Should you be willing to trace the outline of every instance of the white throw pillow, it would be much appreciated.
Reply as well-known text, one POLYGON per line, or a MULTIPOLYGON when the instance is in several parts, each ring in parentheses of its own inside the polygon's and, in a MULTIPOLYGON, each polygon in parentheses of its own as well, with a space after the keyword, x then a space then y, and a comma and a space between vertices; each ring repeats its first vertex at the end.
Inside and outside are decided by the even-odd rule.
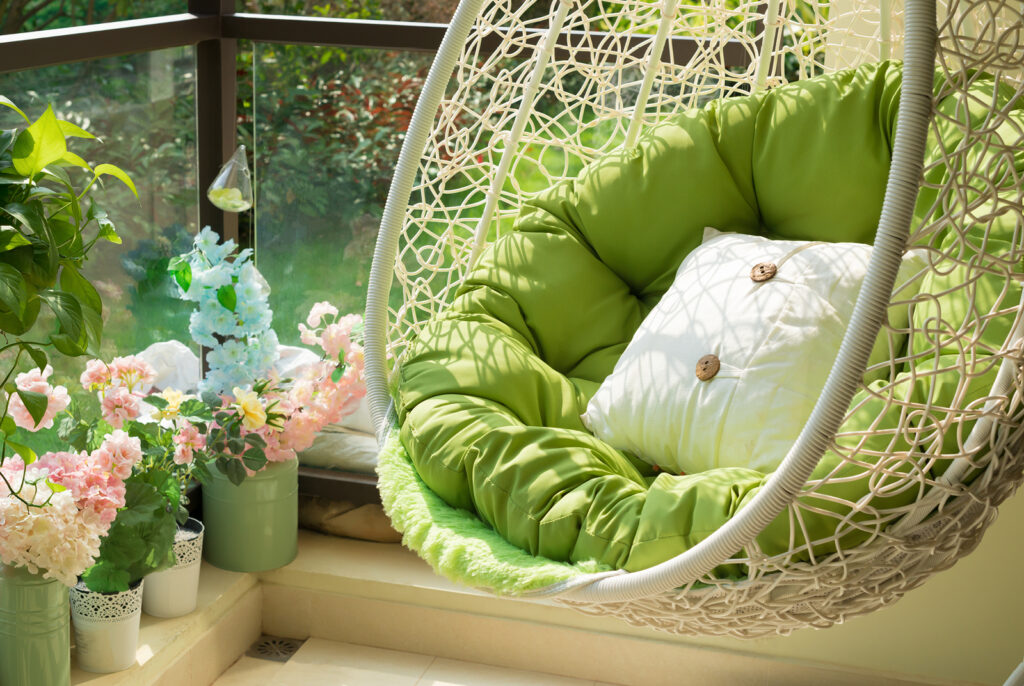
MULTIPOLYGON (((811 413, 836 356, 867 269, 871 248, 863 244, 778 241, 750 235, 721 233, 708 228, 704 243, 684 259, 670 288, 642 324, 615 367, 590 402, 582 420, 594 434, 616 448, 631 452, 669 472, 689 474, 720 467, 745 467, 767 473, 775 470, 787 453, 811 413)), ((918 279, 905 283, 925 266, 921 256, 908 252, 896 283, 900 299, 909 298, 918 279)), ((884 329, 872 357, 875 362, 889 358, 889 347, 884 329)), ((893 327, 906 327, 907 308, 890 310, 893 327)))

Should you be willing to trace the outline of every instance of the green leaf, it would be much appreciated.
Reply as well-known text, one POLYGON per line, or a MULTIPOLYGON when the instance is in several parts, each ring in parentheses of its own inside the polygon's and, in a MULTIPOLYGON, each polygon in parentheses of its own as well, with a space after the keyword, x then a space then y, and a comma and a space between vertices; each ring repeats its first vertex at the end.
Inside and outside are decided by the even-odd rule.
POLYGON ((65 334, 52 334, 48 341, 62 354, 73 357, 83 355, 87 352, 85 341, 73 338, 65 334))
POLYGON ((92 171, 92 169, 88 163, 81 157, 70 151, 66 151, 59 161, 64 163, 84 169, 88 171, 92 171))
POLYGON ((5 252, 21 246, 31 245, 31 242, 20 232, 10 227, 0 227, 0 252, 5 252))
POLYGON ((10 435, 14 433, 18 429, 12 417, 8 416, 5 416, 0 424, 0 428, 5 434, 10 435))
POLYGON ((19 321, 23 320, 30 295, 25 281, 20 271, 9 264, 0 262, 0 301, 19 321))
POLYGON ((48 237, 48 231, 43 217, 36 202, 29 205, 24 205, 20 203, 9 203, 1 207, 5 212, 14 218, 25 227, 32 230, 35 235, 44 238, 48 237))
POLYGON ((103 324, 103 318, 101 313, 88 306, 83 306, 82 311, 85 326, 85 330, 88 344, 94 348, 93 355, 99 355, 98 349, 102 338, 103 324))
POLYGON ((73 123, 65 120, 58 120, 58 124, 62 132, 65 137, 74 137, 90 139, 95 139, 95 136, 73 123))
POLYGON ((102 313, 102 300, 97 291, 87 279, 83 277, 76 267, 66 260, 60 278, 61 289, 72 295, 83 305, 94 310, 98 313, 102 313))
POLYGON ((331 374, 330 378, 333 383, 339 383, 344 374, 344 369, 339 366, 334 369, 331 374))
POLYGON ((146 403, 160 410, 165 409, 168 405, 168 401, 164 397, 155 394, 151 394, 144 399, 146 403))
POLYGON ((57 435, 60 440, 65 441, 77 450, 81 451, 86 449, 88 439, 89 425, 66 414, 60 421, 58 425, 57 435))
POLYGON ((236 459, 232 459, 218 458, 218 466, 221 470, 228 478, 231 483, 237 486, 241 484, 245 479, 247 475, 241 462, 236 459))
POLYGON ((183 402, 180 406, 179 411, 183 416, 192 417, 209 418, 211 415, 208 407, 203 401, 195 399, 190 399, 183 402))
POLYGON ((123 241, 117 232, 114 224, 108 219, 97 219, 99 228, 98 238, 105 240, 114 244, 120 245, 123 241))
POLYGON ((173 277, 183 292, 188 292, 192 281, 192 272, 190 264, 187 260, 180 256, 172 259, 168 265, 168 271, 173 277))
POLYGON ((74 258, 81 258, 84 254, 84 250, 81 239, 81 235, 76 225, 59 218, 51 217, 49 224, 60 251, 65 255, 74 258))
POLYGON ((20 456, 25 464, 30 464, 37 459, 37 454, 31 447, 12 441, 8 439, 6 442, 7 447, 20 456))
POLYGON ((12 145, 16 137, 17 133, 17 129, 8 129, 0 131, 0 155, 6 153, 12 145))
POLYGON ((48 396, 42 393, 18 389, 16 392, 28 411, 34 422, 34 426, 37 427, 43 418, 48 407, 48 396))
POLYGON ((207 485, 212 477, 208 461, 200 461, 193 462, 192 477, 195 478, 200 484, 207 485))
POLYGON ((41 370, 45 369, 45 368, 48 363, 48 359, 45 351, 23 343, 22 347, 29 355, 37 367, 41 370))
POLYGON ((266 442, 263 437, 258 434, 250 433, 245 436, 245 442, 254 447, 260 448, 262 449, 266 447, 266 442))
POLYGON ((117 522, 123 526, 132 527, 150 522, 165 509, 166 502, 164 497, 155 486, 142 480, 139 475, 133 475, 126 483, 126 504, 124 509, 117 513, 117 522))
POLYGON ((47 166, 61 159, 67 151, 66 140, 52 109, 49 105, 43 115, 19 134, 15 142, 12 158, 13 165, 17 172, 26 177, 32 178, 47 166))
POLYGON ((5 106, 13 110, 19 114, 26 122, 29 122, 30 120, 26 114, 9 99, 7 97, 0 95, 0 105, 5 106))
POLYGON ((83 331, 84 320, 81 306, 78 300, 70 294, 59 291, 49 291, 40 294, 41 298, 46 302, 55 315, 60 326, 60 333, 65 334, 73 340, 79 340, 83 331))
POLYGON ((130 576, 127 570, 121 569, 102 559, 82 574, 82 578, 89 590, 98 593, 111 593, 127 591, 130 585, 130 576))
POLYGON ((136 197, 139 197, 134 183, 127 173, 115 165, 104 163, 96 166, 94 170, 95 174, 95 178, 105 174, 111 175, 120 180, 131 190, 136 197))
POLYGON ((122 240, 117 232, 114 224, 109 218, 106 212, 92 203, 87 213, 87 223, 94 220, 98 223, 99 231, 96 238, 106 240, 115 244, 121 244, 122 240))
POLYGON ((262 450, 254 448, 248 451, 244 454, 243 459, 245 466, 252 471, 258 471, 264 468, 268 462, 262 450))
POLYGON ((224 308, 232 312, 235 312, 237 301, 237 296, 233 285, 226 285, 219 288, 217 292, 217 300, 224 308))

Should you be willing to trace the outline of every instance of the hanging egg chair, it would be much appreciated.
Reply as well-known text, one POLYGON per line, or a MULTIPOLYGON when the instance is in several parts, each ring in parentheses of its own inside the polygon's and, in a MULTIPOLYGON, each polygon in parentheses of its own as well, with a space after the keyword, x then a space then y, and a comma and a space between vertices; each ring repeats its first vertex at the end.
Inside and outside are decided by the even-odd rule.
MULTIPOLYGON (((890 603, 973 549, 1024 471, 1021 394, 1022 285, 1024 274, 1024 17, 1007 2, 982 0, 724 0, 702 3, 685 0, 462 0, 435 59, 401 150, 374 255, 365 321, 365 363, 371 412, 383 445, 378 471, 382 502, 405 542, 447 577, 503 595, 545 599, 669 632, 753 637, 831 625, 890 603), (667 473, 592 435, 580 417, 697 248, 706 227, 769 239, 871 245, 866 273, 820 393, 777 467, 714 466, 698 473, 667 473), (901 270, 912 251, 920 265, 906 289, 901 270)), ((772 406, 745 407, 734 401, 756 427, 773 425, 772 406)), ((696 360, 699 382, 722 385, 717 357, 711 370, 696 360)), ((773 278, 761 265, 755 283, 773 278)))

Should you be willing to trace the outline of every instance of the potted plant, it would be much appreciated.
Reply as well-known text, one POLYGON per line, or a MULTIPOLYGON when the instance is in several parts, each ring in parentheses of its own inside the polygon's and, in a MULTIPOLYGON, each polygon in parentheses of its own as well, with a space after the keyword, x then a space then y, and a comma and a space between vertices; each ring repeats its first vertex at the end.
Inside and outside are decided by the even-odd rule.
POLYGON ((93 453, 48 453, 38 457, 32 449, 12 439, 18 427, 30 431, 51 426, 55 415, 67 404, 66 388, 50 384, 50 354, 82 355, 90 344, 98 344, 102 329, 102 301, 81 269, 98 241, 121 242, 113 223, 88 195, 101 175, 113 175, 136 192, 130 177, 112 164, 91 165, 68 148, 68 138, 94 138, 75 124, 58 119, 50 107, 34 122, 8 99, 0 95, 0 104, 18 113, 26 126, 0 132, 0 330, 4 340, 0 350, 14 356, 5 358, 0 435, 0 553, 0 682, 7 686, 55 685, 70 682, 67 588, 92 561, 117 509, 123 503, 124 481, 104 467, 103 458, 93 453), (52 313, 53 330, 42 330, 52 318, 39 318, 44 309, 52 313), (76 184, 71 175, 85 173, 85 184, 76 184), (35 368, 15 376, 29 359, 35 368))
MULTIPOLYGON (((72 618, 79 644, 79 666, 88 671, 110 673, 134 664, 139 622, 145 595, 151 593, 142 585, 147 576, 164 569, 173 571, 177 564, 176 542, 190 537, 179 532, 201 529, 201 525, 189 525, 184 493, 193 471, 192 437, 201 434, 188 420, 194 411, 206 412, 205 404, 170 389, 161 394, 145 396, 156 373, 148 363, 136 356, 124 356, 107 363, 99 359, 90 360, 80 380, 84 389, 98 392, 102 419, 89 421, 70 413, 62 419, 58 435, 79 450, 104 432, 104 445, 134 458, 134 471, 125 479, 125 506, 116 514, 94 564, 83 573, 81 582, 72 590, 72 618), (156 410, 148 416, 143 414, 144 400, 156 410)), ((182 615, 195 607, 199 569, 186 558, 169 589, 166 580, 158 578, 150 605, 158 609, 186 607, 182 615), (174 580, 191 582, 174 588, 174 580)))
POLYGON ((209 349, 206 356, 209 369, 201 384, 203 399, 212 410, 203 452, 210 468, 203 484, 203 505, 206 534, 205 558, 216 566, 235 571, 261 571, 286 565, 297 553, 297 452, 310 446, 321 428, 354 411, 365 391, 362 379, 361 316, 342 315, 328 303, 317 303, 300 329, 304 343, 319 345, 323 354, 318 363, 308 366, 297 379, 277 379, 272 368, 277 359, 277 336, 270 327, 272 314, 267 303, 269 289, 251 262, 251 251, 243 251, 230 260, 235 246, 229 241, 223 244, 206 228, 197 237, 192 251, 169 265, 185 299, 199 303, 189 325, 193 339, 209 349))

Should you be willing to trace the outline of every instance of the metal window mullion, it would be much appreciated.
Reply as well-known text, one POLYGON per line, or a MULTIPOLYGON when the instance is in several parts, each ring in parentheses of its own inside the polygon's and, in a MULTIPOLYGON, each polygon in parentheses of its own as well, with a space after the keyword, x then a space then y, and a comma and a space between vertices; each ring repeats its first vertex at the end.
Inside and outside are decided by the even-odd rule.
MULTIPOLYGON (((199 226, 209 226, 221 237, 239 242, 238 214, 223 211, 213 205, 206 196, 206 190, 213 181, 223 163, 233 153, 236 142, 236 124, 237 68, 236 63, 237 39, 219 37, 196 44, 196 106, 199 226)), ((234 13, 234 0, 189 0, 189 11, 198 14, 215 14, 220 17, 234 13)), ((224 35, 219 27, 217 36, 224 35)))

